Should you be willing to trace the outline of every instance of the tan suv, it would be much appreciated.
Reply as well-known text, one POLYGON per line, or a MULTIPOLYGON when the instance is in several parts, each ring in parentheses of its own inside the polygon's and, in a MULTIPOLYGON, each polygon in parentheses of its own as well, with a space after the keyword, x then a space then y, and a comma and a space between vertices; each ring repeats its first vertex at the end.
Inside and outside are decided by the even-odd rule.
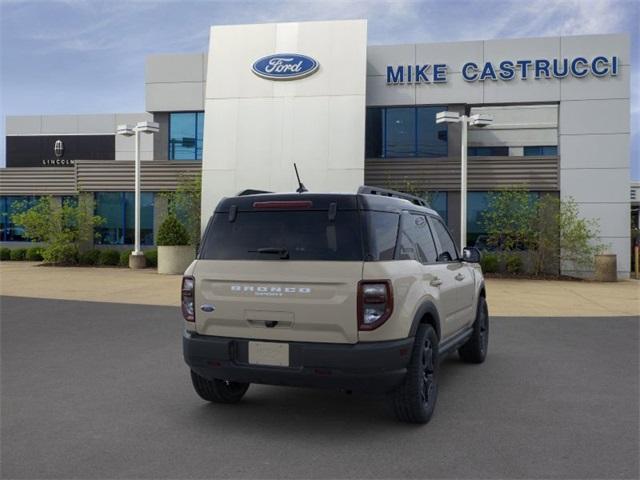
POLYGON ((185 321, 183 348, 195 390, 205 400, 224 403, 238 403, 252 383, 276 385, 326 387, 355 391, 387 393, 399 420, 424 424, 432 417, 437 397, 439 360, 456 349, 464 362, 483 363, 487 352, 489 324, 485 290, 477 249, 464 249, 461 257, 443 220, 420 199, 392 191, 363 187, 356 194, 272 193, 244 195, 221 200, 204 233, 199 256, 186 271, 182 285, 182 311, 185 321))

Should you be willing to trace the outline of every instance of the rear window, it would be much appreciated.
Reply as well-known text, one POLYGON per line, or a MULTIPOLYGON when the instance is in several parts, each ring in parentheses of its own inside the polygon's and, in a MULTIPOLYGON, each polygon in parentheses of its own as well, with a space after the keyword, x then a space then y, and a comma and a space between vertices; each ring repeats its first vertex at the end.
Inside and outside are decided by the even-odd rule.
POLYGON ((216 213, 203 241, 199 258, 211 260, 280 260, 284 258, 292 260, 363 261, 362 237, 358 211, 337 211, 334 221, 330 221, 328 211, 276 211, 238 212, 234 221, 230 222, 228 213, 216 213))

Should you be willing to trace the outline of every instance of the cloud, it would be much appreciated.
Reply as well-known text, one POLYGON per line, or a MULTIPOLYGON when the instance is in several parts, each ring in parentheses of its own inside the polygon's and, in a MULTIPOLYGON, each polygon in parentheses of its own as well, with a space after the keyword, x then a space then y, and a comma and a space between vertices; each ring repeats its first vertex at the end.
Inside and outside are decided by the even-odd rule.
MULTIPOLYGON (((150 53, 206 51, 210 25, 247 23, 368 18, 369 44, 410 43, 626 32, 632 37, 632 85, 639 85, 640 52, 639 37, 640 1, 636 0, 366 0, 285 1, 265 0, 212 1, 204 0, 54 0, 48 1, 0 0, 0 38, 3 99, 0 114, 61 113, 124 110, 132 111, 144 109, 144 60, 150 53)), ((634 152, 638 157, 640 101, 636 87, 632 92, 632 121, 634 152)), ((3 141, 0 145, 0 165, 4 159, 3 141)), ((634 175, 640 176, 640 165, 634 175)))

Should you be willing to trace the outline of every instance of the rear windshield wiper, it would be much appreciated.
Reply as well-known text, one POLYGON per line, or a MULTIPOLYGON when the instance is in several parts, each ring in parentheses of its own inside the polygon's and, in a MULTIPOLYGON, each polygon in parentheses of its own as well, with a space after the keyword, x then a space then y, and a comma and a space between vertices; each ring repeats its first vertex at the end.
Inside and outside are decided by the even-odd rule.
POLYGON ((259 248, 256 250, 249 250, 250 253, 271 254, 278 254, 280 257, 280 259, 289 259, 289 253, 286 248, 276 247, 265 247, 263 248, 259 248))

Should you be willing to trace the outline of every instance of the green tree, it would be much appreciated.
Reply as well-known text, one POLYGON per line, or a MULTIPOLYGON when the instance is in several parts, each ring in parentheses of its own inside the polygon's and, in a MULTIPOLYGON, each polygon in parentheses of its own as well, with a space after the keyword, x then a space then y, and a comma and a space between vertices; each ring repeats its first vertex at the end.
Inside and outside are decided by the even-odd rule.
POLYGON ((41 252, 44 262, 54 264, 64 264, 77 263, 80 243, 91 239, 94 235, 94 229, 105 221, 100 217, 93 214, 93 203, 81 195, 78 201, 65 200, 62 205, 54 204, 52 197, 41 197, 35 205, 29 208, 26 203, 22 204, 17 204, 11 217, 12 222, 23 227, 25 236, 33 241, 38 241, 46 243, 41 252))
POLYGON ((525 188, 516 187, 488 193, 488 208, 481 214, 481 224, 487 233, 487 244, 508 251, 530 247, 535 240, 532 229, 535 212, 535 200, 525 188))
POLYGON ((578 207, 573 198, 561 199, 558 217, 558 222, 560 234, 560 258, 561 262, 570 264, 578 269, 583 268, 589 268, 593 267, 595 255, 602 252, 606 246, 599 241, 599 222, 595 219, 588 219, 580 218, 578 207))
POLYGON ((165 195, 168 200, 169 214, 175 215, 185 227, 188 233, 190 245, 199 246, 201 235, 201 197, 202 185, 201 174, 196 175, 183 175, 180 179, 175 192, 168 192, 165 195))

